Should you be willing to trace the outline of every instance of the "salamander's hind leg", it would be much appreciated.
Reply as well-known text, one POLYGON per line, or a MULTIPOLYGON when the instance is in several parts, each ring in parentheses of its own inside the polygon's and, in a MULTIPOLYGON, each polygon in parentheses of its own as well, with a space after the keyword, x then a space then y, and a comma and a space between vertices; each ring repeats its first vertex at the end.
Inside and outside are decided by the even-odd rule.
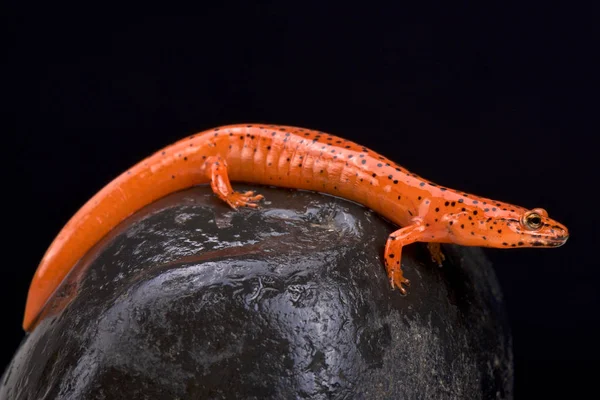
POLYGON ((436 262, 438 266, 442 267, 443 266, 443 262, 445 259, 445 257, 441 249, 441 247, 440 243, 429 242, 427 245, 428 248, 432 258, 432 261, 436 262))
POLYGON ((419 220, 415 220, 414 224, 395 231, 389 236, 386 244, 384 254, 385 264, 392 288, 397 287, 402 294, 406 294, 406 289, 402 286, 404 285, 408 286, 411 282, 403 276, 403 272, 401 266, 401 257, 402 247, 415 242, 418 241, 421 236, 424 229, 423 225, 419 220))
POLYGON ((211 187, 213 191, 219 198, 228 203, 231 207, 235 209, 242 206, 255 208, 258 207, 258 202, 264 198, 262 195, 249 191, 242 193, 234 191, 228 176, 227 169, 227 164, 225 160, 219 157, 212 156, 208 158, 206 162, 206 169, 211 181, 211 187))

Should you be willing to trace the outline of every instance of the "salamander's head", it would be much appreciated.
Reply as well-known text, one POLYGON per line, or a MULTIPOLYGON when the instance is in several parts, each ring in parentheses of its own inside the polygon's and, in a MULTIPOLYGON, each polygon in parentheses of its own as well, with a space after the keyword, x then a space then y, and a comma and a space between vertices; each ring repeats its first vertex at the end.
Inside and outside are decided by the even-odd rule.
POLYGON ((462 218, 452 224, 452 234, 462 236, 462 240, 466 244, 488 247, 504 248, 519 247, 558 247, 564 245, 569 236, 568 229, 560 223, 548 217, 548 213, 544 209, 538 208, 530 210, 503 204, 498 203, 499 207, 479 207, 465 211, 462 218))
POLYGON ((569 236, 568 230, 565 226, 554 220, 548 217, 548 213, 543 209, 538 208, 531 210, 524 210, 514 216, 518 218, 505 219, 504 222, 507 230, 507 234, 501 242, 501 246, 520 247, 559 247, 566 243, 569 236))

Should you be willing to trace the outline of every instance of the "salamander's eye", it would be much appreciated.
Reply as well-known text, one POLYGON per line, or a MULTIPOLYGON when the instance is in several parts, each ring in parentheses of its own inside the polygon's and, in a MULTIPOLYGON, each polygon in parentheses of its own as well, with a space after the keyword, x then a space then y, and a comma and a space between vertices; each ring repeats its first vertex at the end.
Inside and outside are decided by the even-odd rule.
POLYGON ((530 212, 525 213, 522 218, 522 223, 527 229, 532 230, 536 230, 542 227, 543 226, 542 217, 541 215, 534 211, 530 211, 530 212))

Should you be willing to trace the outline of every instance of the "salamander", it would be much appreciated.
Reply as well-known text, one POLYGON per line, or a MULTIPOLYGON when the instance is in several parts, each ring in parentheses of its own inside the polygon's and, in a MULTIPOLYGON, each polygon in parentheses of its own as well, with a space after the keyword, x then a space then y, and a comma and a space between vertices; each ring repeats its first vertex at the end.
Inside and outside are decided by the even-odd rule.
POLYGON ((210 183, 213 192, 231 207, 257 207, 263 196, 252 191, 236 192, 231 185, 232 181, 316 191, 351 200, 371 209, 398 226, 398 230, 389 235, 383 254, 384 263, 392 290, 396 288, 404 295, 410 282, 404 276, 401 266, 402 247, 415 242, 426 242, 434 260, 441 265, 444 257, 440 249, 440 243, 499 248, 558 247, 567 241, 569 234, 565 226, 549 218, 547 212, 540 208, 529 209, 447 188, 418 176, 384 156, 354 142, 320 131, 291 126, 251 124, 234 124, 209 129, 182 139, 156 152, 125 171, 100 190, 75 213, 54 239, 40 262, 30 285, 23 321, 24 331, 32 330, 41 311, 52 294, 81 257, 120 222, 143 207, 168 194, 196 185, 210 183))

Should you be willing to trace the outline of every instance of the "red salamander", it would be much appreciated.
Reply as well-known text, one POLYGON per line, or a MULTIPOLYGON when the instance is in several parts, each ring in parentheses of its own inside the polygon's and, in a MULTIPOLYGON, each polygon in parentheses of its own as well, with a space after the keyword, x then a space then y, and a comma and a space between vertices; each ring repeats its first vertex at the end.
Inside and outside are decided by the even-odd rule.
POLYGON ((239 193, 232 189, 231 181, 236 181, 323 192, 363 204, 401 227, 389 236, 384 252, 384 262, 391 285, 404 294, 409 283, 401 268, 402 247, 415 242, 427 242, 433 257, 440 265, 443 259, 439 243, 500 248, 539 247, 558 247, 565 243, 569 235, 565 226, 549 218, 545 210, 538 208, 531 210, 444 187, 419 177, 385 157, 358 144, 323 132, 290 126, 250 124, 237 124, 214 128, 185 138, 151 155, 120 175, 103 188, 78 210, 55 238, 42 259, 32 280, 28 295, 23 324, 25 331, 32 330, 44 305, 79 259, 95 244, 123 220, 143 207, 168 194, 196 185, 210 183, 215 194, 232 207, 257 207, 263 196, 252 192, 239 193))

